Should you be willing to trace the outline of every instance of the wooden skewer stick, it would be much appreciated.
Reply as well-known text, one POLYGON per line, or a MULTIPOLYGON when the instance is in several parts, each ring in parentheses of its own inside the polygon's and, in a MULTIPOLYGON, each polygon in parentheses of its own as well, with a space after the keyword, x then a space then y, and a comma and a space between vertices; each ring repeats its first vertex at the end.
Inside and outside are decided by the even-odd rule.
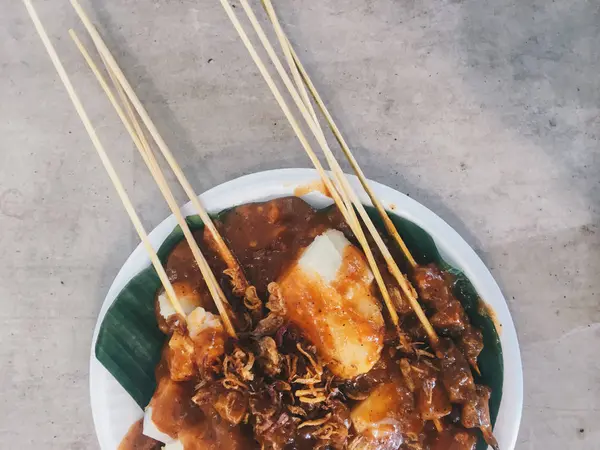
MULTIPOLYGON (((341 192, 347 194, 358 211, 363 221, 383 256, 392 275, 396 280, 425 330, 433 347, 436 347, 439 340, 437 334, 431 325, 422 308, 418 302, 416 292, 402 273, 390 253, 357 195, 354 191, 334 156, 326 140, 315 124, 311 116, 286 72, 250 6, 246 0, 240 0, 241 4, 266 51, 310 129, 321 147, 338 183, 341 187, 341 192)), ((393 309, 391 303, 388 308, 393 309)), ((221 0, 222 5, 225 0, 221 0)))
POLYGON ((306 106, 319 130, 322 131, 318 118, 306 89, 304 81, 296 65, 292 52, 292 48, 282 28, 272 4, 270 0, 262 0, 263 6, 273 26, 278 39, 286 61, 294 79, 297 88, 306 106))
POLYGON ((301 94, 314 119, 318 123, 312 104, 308 101, 304 82, 310 91, 313 98, 319 107, 333 133, 341 147, 350 164, 379 214, 383 221, 387 231, 397 244, 405 256, 406 259, 412 268, 416 267, 417 263, 393 224, 381 202, 374 193, 369 184, 362 170, 337 126, 297 55, 289 40, 283 31, 272 4, 270 0, 263 0, 263 4, 274 27, 289 66, 301 94))
POLYGON ((291 52, 291 48, 281 27, 272 4, 270 0, 262 0, 263 6, 267 14, 273 25, 285 58, 294 79, 297 88, 302 98, 304 103, 309 110, 318 128, 322 130, 320 126, 318 118, 306 89, 300 73, 295 67, 295 62, 291 52))
POLYGON ((225 262, 228 268, 235 272, 236 279, 242 282, 241 290, 245 292, 249 285, 237 260, 225 243, 215 226, 211 218, 200 202, 187 178, 141 102, 100 35, 77 0, 71 0, 71 3, 91 37, 96 47, 122 88, 163 155, 167 161, 201 219, 209 230, 217 246, 219 253, 225 262))
MULTIPOLYGON (((275 15, 275 12, 270 1, 263 0, 263 5, 273 24, 287 63, 289 67, 303 102, 308 110, 313 119, 316 129, 320 134, 322 139, 326 139, 319 122, 318 117, 312 105, 312 103, 305 87, 304 82, 295 64, 292 54, 290 50, 290 46, 285 44, 285 35, 278 22, 275 15)), ((352 203, 347 195, 343 196, 347 209, 352 208, 352 203)))
MULTIPOLYGON (((413 269, 417 266, 415 259, 399 234, 396 228, 386 212, 381 202, 373 192, 363 172, 331 115, 286 35, 284 34, 271 2, 271 0, 263 0, 263 4, 271 21, 273 24, 282 48, 288 48, 284 52, 291 71, 295 77, 296 83, 298 86, 297 74, 303 82, 300 85, 299 90, 305 100, 305 104, 309 107, 311 114, 316 117, 312 104, 306 100, 306 92, 305 83, 311 93, 312 97, 319 107, 320 111, 324 115, 329 126, 365 190, 378 211, 385 225, 388 232, 393 238, 403 253, 407 261, 413 269), (291 65, 287 54, 291 55, 293 63, 291 65)), ((473 369, 480 375, 481 374, 477 364, 471 364, 473 369)), ((436 428, 440 431, 441 424, 436 422, 436 428)))
POLYGON ((171 303, 176 312, 185 318, 185 314, 178 300, 177 296, 169 279, 128 196, 85 110, 76 91, 73 86, 55 50, 35 9, 30 0, 23 0, 31 19, 54 66, 93 144, 134 226, 147 252, 171 303))
MULTIPOLYGON (((229 317, 228 302, 198 245, 183 215, 169 186, 139 125, 129 106, 130 114, 129 119, 119 103, 87 50, 73 30, 69 30, 69 34, 86 61, 130 135, 165 199, 176 218, 190 247, 195 260, 203 276, 214 302, 218 309, 225 328, 230 336, 236 337, 235 330, 229 317)), ((123 98, 124 103, 127 98, 123 98)))
POLYGON ((398 325, 398 317, 384 282, 366 238, 353 208, 346 208, 345 202, 342 198, 344 191, 338 191, 325 171, 318 158, 312 149, 302 130, 261 59, 227 0, 220 0, 224 9, 256 65, 297 136, 307 154, 343 216, 357 238, 362 247, 388 310, 393 324, 398 325))

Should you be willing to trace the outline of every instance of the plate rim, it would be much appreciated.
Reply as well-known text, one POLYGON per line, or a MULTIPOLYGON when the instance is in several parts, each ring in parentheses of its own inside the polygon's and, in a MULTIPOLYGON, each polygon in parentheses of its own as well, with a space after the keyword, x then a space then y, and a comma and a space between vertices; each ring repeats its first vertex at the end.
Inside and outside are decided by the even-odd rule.
MULTIPOLYGON (((511 450, 515 447, 521 420, 523 403, 523 377, 520 350, 515 327, 505 298, 486 265, 460 234, 439 216, 419 202, 393 188, 369 179, 369 184, 387 209, 421 227, 430 234, 443 257, 462 270, 472 283, 487 303, 491 304, 502 327, 500 337, 503 353, 504 374, 503 381, 503 394, 495 428, 503 432, 498 437, 503 449, 511 450)), ((197 196, 210 213, 253 200, 244 200, 243 186, 266 187, 275 188, 274 183, 280 183, 279 187, 291 189, 319 178, 316 169, 300 168, 286 168, 256 172, 238 177, 220 184, 197 196), (240 193, 240 200, 226 205, 218 204, 236 192, 240 193)), ((97 390, 102 370, 108 372, 95 357, 95 347, 100 326, 108 309, 124 286, 142 269, 136 270, 134 265, 151 264, 140 242, 127 258, 113 280, 103 302, 95 324, 90 354, 89 375, 90 403, 96 435, 101 449, 106 450, 111 449, 102 440, 107 427, 101 416, 101 410, 107 408, 97 390)), ((148 235, 156 249, 177 224, 172 214, 157 225, 148 235)), ((372 204, 356 176, 347 174, 349 181, 356 189, 363 204, 372 204)), ((256 200, 279 197, 269 193, 269 189, 259 189, 252 195, 256 200)), ((196 214, 190 201, 181 208, 185 215, 196 214)), ((312 193, 302 198, 318 197, 323 195, 312 193)))

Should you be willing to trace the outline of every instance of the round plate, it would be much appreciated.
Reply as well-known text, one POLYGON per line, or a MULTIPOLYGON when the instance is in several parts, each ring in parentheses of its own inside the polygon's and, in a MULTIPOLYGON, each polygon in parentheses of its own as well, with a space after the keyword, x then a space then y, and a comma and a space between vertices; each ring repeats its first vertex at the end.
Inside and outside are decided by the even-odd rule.
MULTIPOLYGON (((394 213, 413 222, 430 234, 444 259, 465 273, 481 297, 495 311, 498 322, 502 325, 501 340, 504 368, 503 394, 494 433, 502 450, 514 450, 521 418, 523 395, 522 369, 516 331, 505 300, 498 286, 483 262, 465 241, 445 222, 430 210, 402 193, 376 182, 370 182, 371 187, 387 209, 392 209, 394 213)), ((116 450, 131 424, 143 416, 143 412, 107 370, 97 361, 94 350, 100 325, 108 309, 118 294, 135 275, 150 265, 150 261, 141 243, 129 257, 117 275, 104 301, 95 327, 90 362, 90 390, 92 411, 97 435, 102 450, 116 450)), ((318 173, 312 169, 281 169, 251 174, 222 184, 199 196, 209 213, 214 213, 236 205, 292 195, 296 187, 306 185, 318 179, 318 173)), ((160 245, 177 224, 172 214, 148 235, 155 248, 160 245)), ((309 203, 319 208, 329 205, 332 199, 315 192, 302 197, 309 203)), ((371 204, 367 195, 363 191, 357 178, 353 176, 347 176, 365 204, 371 204)), ((186 216, 196 214, 189 202, 181 209, 186 216)))

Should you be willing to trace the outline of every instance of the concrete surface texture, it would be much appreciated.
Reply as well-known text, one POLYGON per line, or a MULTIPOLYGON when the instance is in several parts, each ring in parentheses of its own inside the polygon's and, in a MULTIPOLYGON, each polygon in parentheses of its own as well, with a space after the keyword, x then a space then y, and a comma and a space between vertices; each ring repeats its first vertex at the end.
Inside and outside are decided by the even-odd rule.
MULTIPOLYGON (((600 369, 597 356, 600 343, 600 149, 600 5, 597 1, 491 0, 352 0, 320 1, 298 0, 275 2, 286 29, 368 176, 402 191, 428 206, 459 231, 488 264, 508 299, 522 347, 525 382, 524 414, 517 449, 591 449, 600 446, 600 369)), ((0 242, 3 257, 0 266, 0 440, 14 449, 97 449, 88 396, 88 366, 92 330, 103 299, 114 276, 138 240, 20 1, 4 1, 0 18, 0 242)), ((86 0, 86 6, 198 192, 235 177, 263 169, 310 166, 295 137, 217 1, 86 0)), ((167 208, 110 106, 66 33, 72 26, 89 42, 67 0, 34 0, 40 14, 92 118, 149 229, 168 215, 167 208)))

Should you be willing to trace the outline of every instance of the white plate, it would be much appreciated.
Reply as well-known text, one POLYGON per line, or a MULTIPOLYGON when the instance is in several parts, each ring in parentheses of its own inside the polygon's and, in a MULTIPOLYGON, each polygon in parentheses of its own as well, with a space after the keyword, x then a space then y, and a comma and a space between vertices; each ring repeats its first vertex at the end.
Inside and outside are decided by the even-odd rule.
MULTIPOLYGON (((468 277, 481 297, 495 310, 498 321, 502 324, 501 343, 503 352, 504 372, 503 394, 494 433, 502 450, 514 450, 521 418, 523 395, 522 369, 516 331, 505 300, 497 284, 484 264, 472 249, 447 223, 421 204, 391 188, 372 181, 370 185, 386 207, 392 206, 394 213, 415 223, 430 234, 444 259, 464 272, 468 277)), ((133 400, 96 358, 94 349, 100 325, 108 309, 118 294, 131 279, 151 263, 140 243, 129 257, 117 275, 103 303, 94 332, 90 364, 90 390, 92 411, 97 435, 102 450, 115 450, 131 424, 142 417, 142 411, 133 400)), ((319 178, 314 169, 281 169, 256 173, 227 182, 199 196, 207 210, 212 213, 241 204, 292 195, 296 187, 305 185, 319 178)), ((152 231, 149 236, 156 249, 160 245, 177 224, 174 217, 170 216, 152 231)), ((324 207, 331 203, 330 199, 320 194, 312 193, 302 198, 316 207, 324 207)), ((363 192, 357 177, 349 176, 351 183, 361 195, 364 204, 370 204, 368 197, 363 192)), ((189 202, 183 209, 184 215, 196 214, 189 202)))

